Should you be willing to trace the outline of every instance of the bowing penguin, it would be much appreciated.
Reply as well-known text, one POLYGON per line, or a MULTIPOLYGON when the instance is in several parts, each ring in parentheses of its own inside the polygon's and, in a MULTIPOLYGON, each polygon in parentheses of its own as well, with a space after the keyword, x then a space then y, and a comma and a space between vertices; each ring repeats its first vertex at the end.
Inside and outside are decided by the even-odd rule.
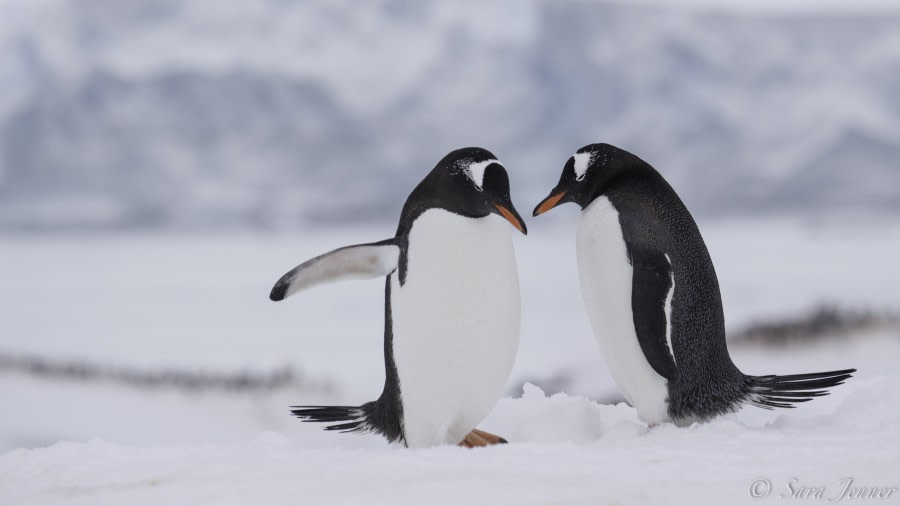
POLYGON ((803 374, 754 376, 743 374, 732 361, 727 350, 721 297, 715 270, 696 223, 676 193, 656 170, 637 156, 608 144, 591 144, 580 149, 566 162, 558 184, 533 212, 534 217, 568 201, 583 208, 576 236, 577 263, 583 300, 599 347, 614 380, 641 419, 650 425, 671 421, 682 426, 733 411, 746 404, 767 408, 787 408, 826 394, 828 388, 842 384, 856 369, 803 374))

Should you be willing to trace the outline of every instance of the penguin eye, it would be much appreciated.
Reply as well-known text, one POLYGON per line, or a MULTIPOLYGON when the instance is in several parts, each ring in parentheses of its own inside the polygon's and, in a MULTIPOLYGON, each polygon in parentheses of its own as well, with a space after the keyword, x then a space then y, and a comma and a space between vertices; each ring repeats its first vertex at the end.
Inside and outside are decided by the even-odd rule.
POLYGON ((578 182, 582 181, 585 177, 588 169, 594 157, 593 153, 587 152, 583 153, 576 153, 573 157, 573 169, 576 177, 575 178, 578 182))

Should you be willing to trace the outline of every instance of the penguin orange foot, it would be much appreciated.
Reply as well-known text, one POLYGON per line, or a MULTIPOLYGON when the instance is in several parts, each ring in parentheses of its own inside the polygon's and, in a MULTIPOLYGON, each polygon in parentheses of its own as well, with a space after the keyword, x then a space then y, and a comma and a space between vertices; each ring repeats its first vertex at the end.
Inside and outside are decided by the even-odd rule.
POLYGON ((477 429, 473 429, 459 444, 459 446, 470 448, 482 446, 486 446, 500 444, 508 444, 507 440, 499 436, 477 429))

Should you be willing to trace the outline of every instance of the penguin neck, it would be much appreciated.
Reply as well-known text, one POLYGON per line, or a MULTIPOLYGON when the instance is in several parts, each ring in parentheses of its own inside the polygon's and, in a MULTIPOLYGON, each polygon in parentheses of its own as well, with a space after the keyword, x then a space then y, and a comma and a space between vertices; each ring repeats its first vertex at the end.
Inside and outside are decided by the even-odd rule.
POLYGON ((426 178, 412 192, 404 205, 397 231, 396 237, 408 235, 413 222, 429 209, 439 209, 468 218, 483 218, 490 213, 474 213, 466 211, 460 203, 452 198, 447 189, 442 187, 439 181, 435 181, 431 178, 426 178))
POLYGON ((651 179, 657 178, 661 179, 661 175, 646 163, 642 162, 640 164, 628 167, 627 169, 618 169, 610 172, 601 177, 597 177, 591 184, 589 188, 584 194, 587 198, 578 203, 584 210, 599 197, 608 195, 617 191, 620 187, 651 179))

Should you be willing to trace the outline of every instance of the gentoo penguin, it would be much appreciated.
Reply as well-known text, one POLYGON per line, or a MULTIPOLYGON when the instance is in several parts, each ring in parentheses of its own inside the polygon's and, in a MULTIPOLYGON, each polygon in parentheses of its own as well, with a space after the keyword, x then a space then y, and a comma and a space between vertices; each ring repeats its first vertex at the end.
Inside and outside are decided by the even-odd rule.
POLYGON ((344 247, 306 261, 283 276, 272 289, 270 299, 277 302, 294 293, 320 283, 342 279, 362 279, 386 276, 384 350, 386 377, 383 392, 377 400, 358 406, 293 406, 293 414, 305 421, 335 423, 324 429, 348 432, 373 432, 412 448, 454 443, 469 447, 506 442, 500 437, 474 429, 493 408, 506 385, 517 350, 520 330, 520 292, 510 224, 525 235, 526 226, 511 202, 509 180, 504 166, 487 150, 473 147, 456 150, 446 155, 414 189, 404 204, 395 237, 378 242, 344 247))
POLYGON ((637 156, 608 144, 592 144, 579 149, 566 163, 558 184, 533 212, 535 217, 566 201, 578 204, 582 209, 576 240, 577 261, 583 300, 599 347, 614 380, 642 420, 652 426, 670 420, 681 426, 736 410, 746 403, 765 408, 787 407, 827 394, 826 389, 843 383, 856 369, 793 375, 752 376, 743 374, 732 362, 726 346, 723 311, 718 282, 710 256, 694 220, 673 189, 654 168, 637 156))

